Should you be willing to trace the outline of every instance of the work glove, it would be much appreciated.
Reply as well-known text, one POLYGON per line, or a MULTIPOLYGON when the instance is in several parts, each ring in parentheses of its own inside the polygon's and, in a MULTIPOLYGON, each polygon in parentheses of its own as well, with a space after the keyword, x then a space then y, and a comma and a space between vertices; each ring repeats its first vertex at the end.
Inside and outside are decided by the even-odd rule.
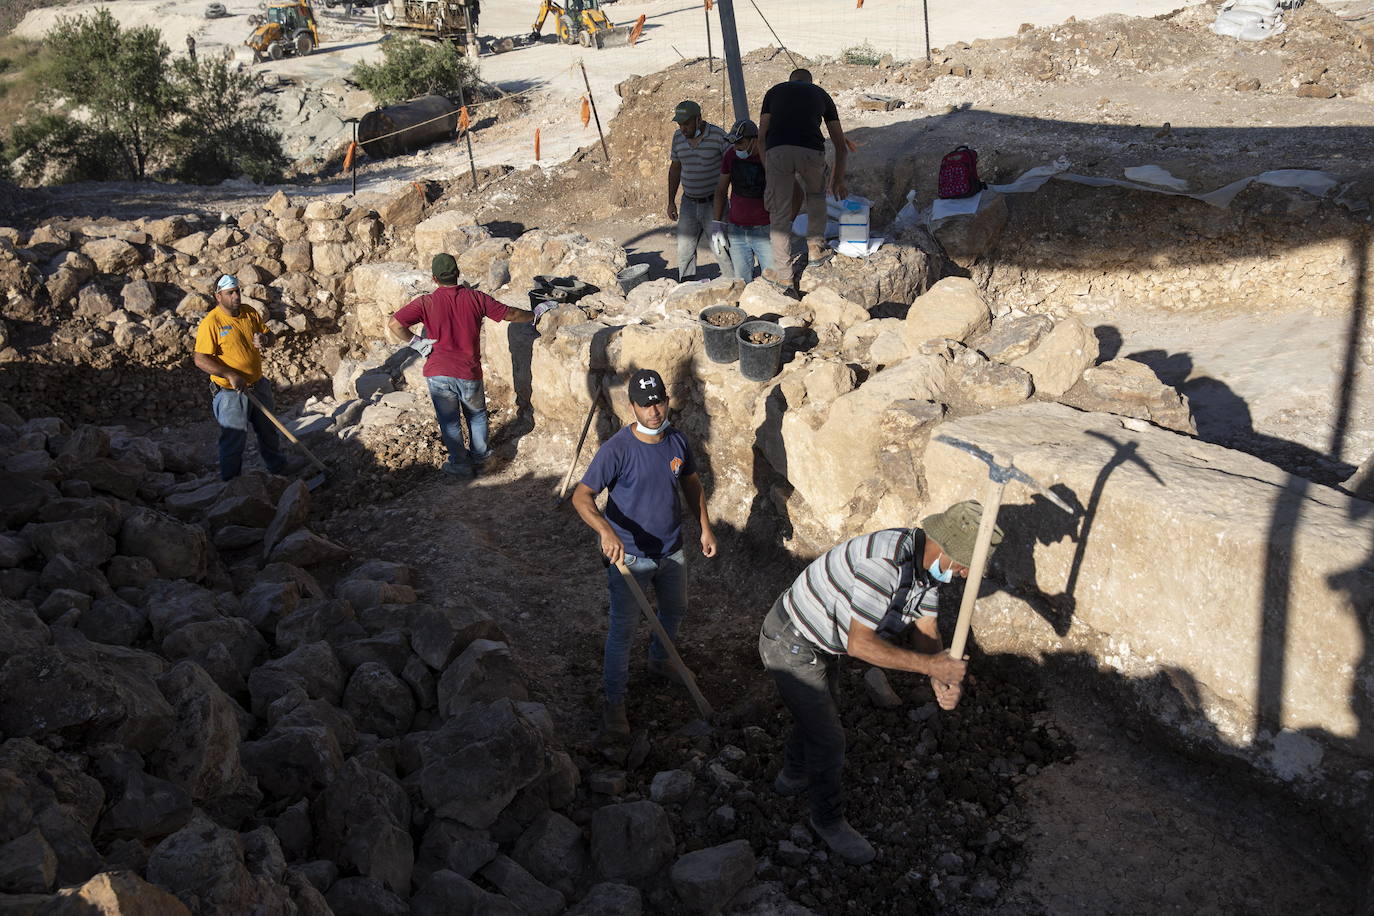
POLYGON ((728 229, 727 222, 720 220, 713 220, 711 226, 712 233, 719 233, 723 235, 727 233, 728 229))
POLYGON ((717 222, 713 222, 713 228, 711 234, 711 247, 714 256, 718 262, 723 262, 728 258, 730 248, 728 238, 724 231, 715 227, 724 225, 723 223, 717 222))
POLYGON ((558 303, 551 301, 543 301, 534 306, 533 312, 534 318, 536 322, 547 312, 557 307, 558 303))

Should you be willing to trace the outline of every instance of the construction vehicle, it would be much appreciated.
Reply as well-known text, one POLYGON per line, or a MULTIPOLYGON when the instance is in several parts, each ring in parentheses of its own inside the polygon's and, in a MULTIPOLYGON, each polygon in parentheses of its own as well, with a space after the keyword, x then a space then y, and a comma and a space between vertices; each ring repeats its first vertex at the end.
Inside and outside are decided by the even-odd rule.
POLYGON ((290 55, 304 56, 310 54, 319 44, 319 36, 313 9, 309 0, 276 0, 267 4, 264 21, 258 25, 245 43, 252 51, 255 63, 266 59, 277 60, 290 55))
POLYGON ((620 47, 629 44, 630 26, 614 26, 602 10, 600 0, 566 0, 566 8, 553 0, 543 0, 531 34, 531 40, 537 40, 549 15, 553 14, 555 18, 555 32, 558 42, 566 44, 578 44, 588 48, 620 47))
POLYGON ((432 37, 465 47, 475 43, 480 8, 477 0, 380 0, 374 8, 378 23, 384 29, 404 29, 422 32, 422 37, 432 37))

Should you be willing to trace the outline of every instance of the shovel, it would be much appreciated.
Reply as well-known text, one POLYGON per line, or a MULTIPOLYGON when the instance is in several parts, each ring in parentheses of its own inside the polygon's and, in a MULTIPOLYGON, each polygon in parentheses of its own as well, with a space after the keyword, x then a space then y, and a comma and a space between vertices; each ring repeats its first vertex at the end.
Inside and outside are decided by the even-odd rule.
POLYGON ((559 488, 557 505, 561 505, 567 497, 569 485, 584 443, 587 436, 600 399, 601 393, 600 383, 598 378, 589 409, 587 414, 569 466, 559 488))
POLYGON ((699 690, 692 672, 686 666, 653 610, 634 576, 622 560, 616 563, 617 567, 647 620, 668 654, 670 662, 681 678, 703 719, 709 720, 713 711, 711 706, 699 690))
POLYGON ((264 414, 290 442, 297 446, 306 457, 319 469, 320 473, 306 481, 307 489, 313 491, 323 484, 326 480, 329 470, 271 411, 267 409, 251 390, 244 389, 243 392, 254 406, 264 414))

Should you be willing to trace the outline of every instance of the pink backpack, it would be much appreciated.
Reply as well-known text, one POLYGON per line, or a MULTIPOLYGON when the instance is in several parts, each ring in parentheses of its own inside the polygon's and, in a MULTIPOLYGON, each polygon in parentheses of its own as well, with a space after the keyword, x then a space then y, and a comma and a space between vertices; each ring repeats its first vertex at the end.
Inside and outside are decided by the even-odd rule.
POLYGON ((940 199, 953 199, 969 197, 981 191, 984 187, 978 176, 977 167, 978 152, 962 145, 943 157, 938 174, 937 193, 940 199))

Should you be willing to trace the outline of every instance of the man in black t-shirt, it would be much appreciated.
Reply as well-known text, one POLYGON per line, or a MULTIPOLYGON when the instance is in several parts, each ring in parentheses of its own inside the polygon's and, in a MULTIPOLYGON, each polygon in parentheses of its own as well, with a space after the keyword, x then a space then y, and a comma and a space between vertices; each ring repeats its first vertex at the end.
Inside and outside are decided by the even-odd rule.
POLYGON ((848 151, 833 99, 813 82, 810 71, 798 68, 791 73, 788 81, 774 86, 764 95, 761 112, 760 131, 768 179, 764 199, 771 220, 770 237, 776 270, 764 273, 769 280, 790 287, 798 275, 791 256, 791 200, 794 181, 799 181, 805 194, 805 209, 807 216, 808 266, 820 266, 831 256, 825 245, 824 231, 826 216, 825 142, 819 127, 823 121, 836 151, 829 191, 838 199, 847 195, 844 177, 848 151))

